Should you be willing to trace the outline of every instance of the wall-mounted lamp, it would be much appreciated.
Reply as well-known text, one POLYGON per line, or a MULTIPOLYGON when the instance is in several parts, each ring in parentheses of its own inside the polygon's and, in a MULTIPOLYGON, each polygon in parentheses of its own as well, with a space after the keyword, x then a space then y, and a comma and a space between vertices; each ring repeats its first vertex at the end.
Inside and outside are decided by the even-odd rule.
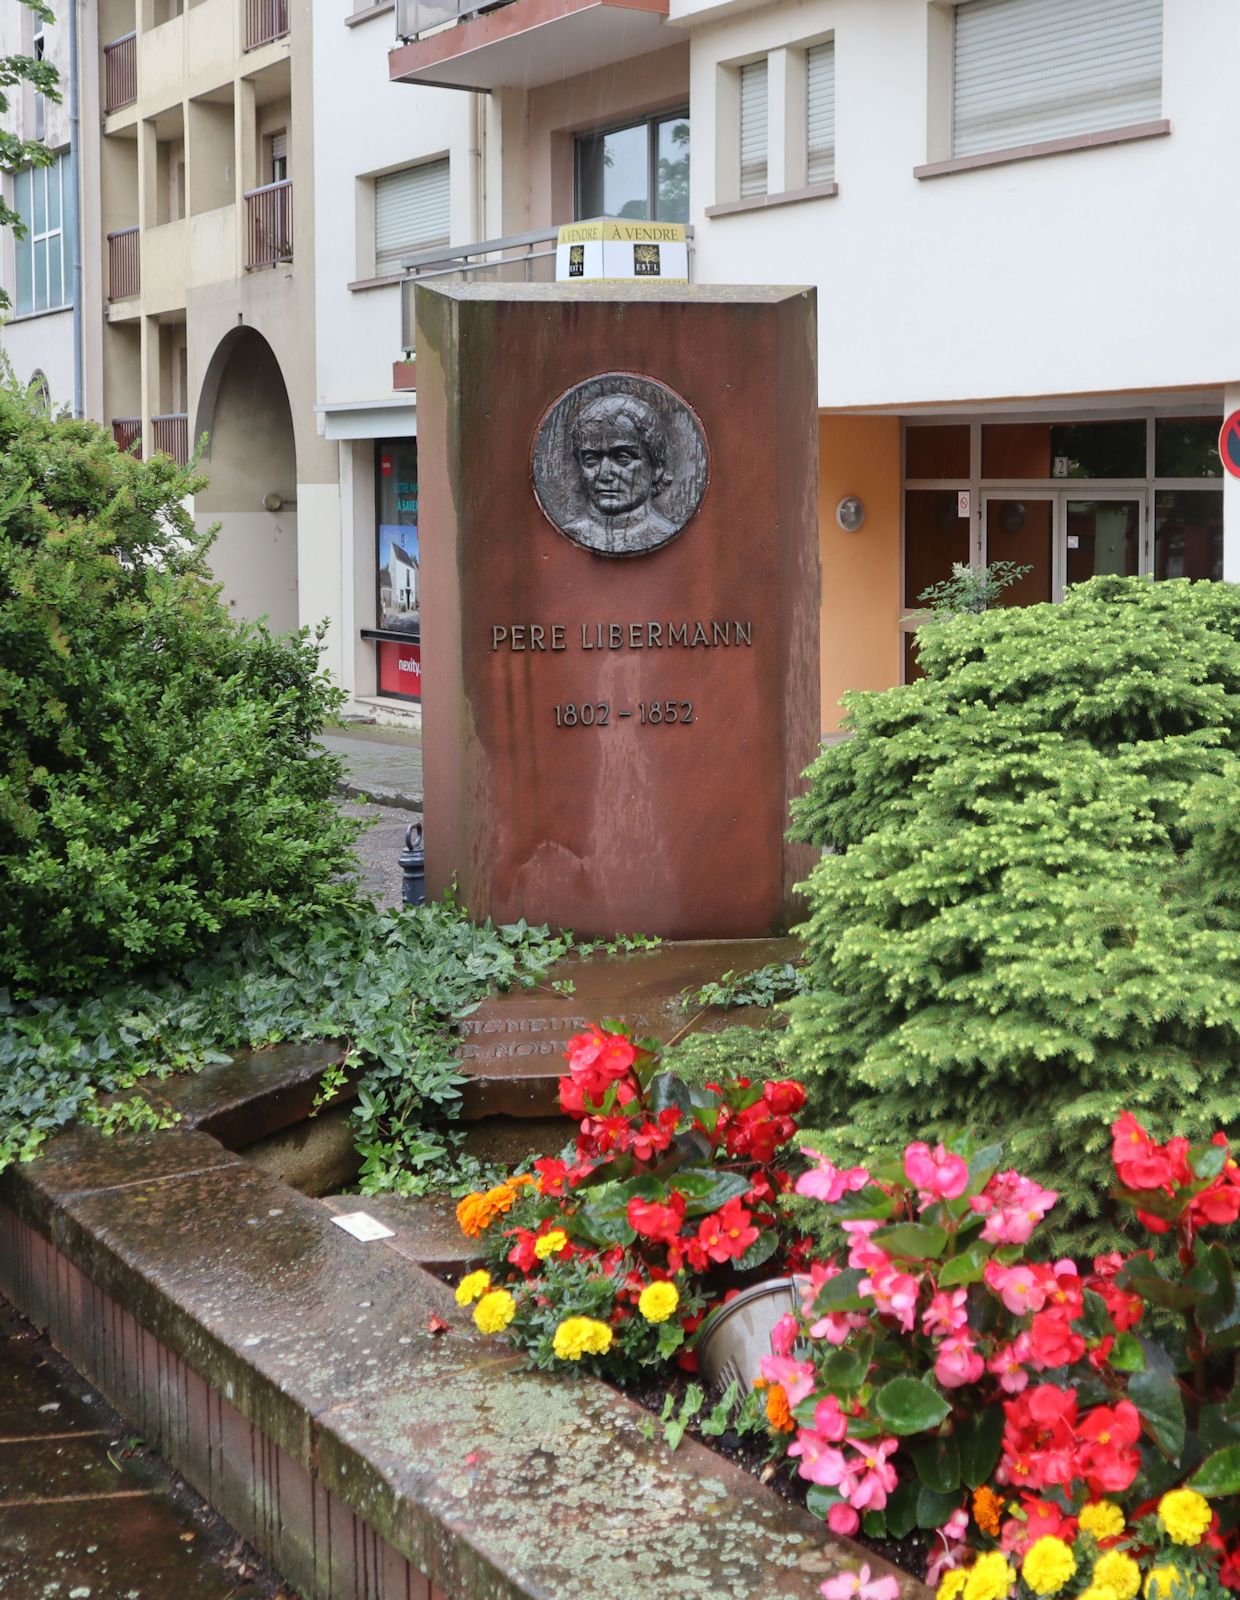
POLYGON ((865 520, 865 506, 860 498, 853 496, 846 496, 839 501, 835 509, 835 516, 838 526, 843 530, 851 533, 860 530, 865 520))
POLYGON ((284 504, 282 496, 278 493, 273 491, 266 494, 263 500, 263 506, 266 511, 274 513, 280 511, 284 504))

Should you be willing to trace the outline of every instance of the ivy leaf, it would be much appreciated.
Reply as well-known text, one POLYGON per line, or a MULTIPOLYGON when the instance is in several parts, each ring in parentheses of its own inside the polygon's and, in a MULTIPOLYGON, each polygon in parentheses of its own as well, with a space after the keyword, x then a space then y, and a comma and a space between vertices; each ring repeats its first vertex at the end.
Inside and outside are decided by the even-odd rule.
POLYGON ((899 1377, 889 1381, 878 1390, 874 1399, 874 1412, 895 1434, 903 1436, 925 1431, 938 1425, 949 1413, 950 1405, 939 1392, 920 1380, 907 1377, 899 1377))

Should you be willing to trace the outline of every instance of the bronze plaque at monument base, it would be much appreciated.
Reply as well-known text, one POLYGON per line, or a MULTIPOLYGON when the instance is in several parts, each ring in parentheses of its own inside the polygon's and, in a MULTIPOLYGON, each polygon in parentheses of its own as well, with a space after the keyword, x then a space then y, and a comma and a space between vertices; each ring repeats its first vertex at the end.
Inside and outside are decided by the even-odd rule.
POLYGON ((782 928, 794 912, 792 886, 809 872, 814 853, 785 839, 789 802, 819 742, 816 329, 813 291, 799 289, 624 285, 454 285, 417 291, 423 731, 428 894, 436 896, 455 879, 470 914, 570 927, 587 936, 649 932, 680 939, 758 936, 782 928))

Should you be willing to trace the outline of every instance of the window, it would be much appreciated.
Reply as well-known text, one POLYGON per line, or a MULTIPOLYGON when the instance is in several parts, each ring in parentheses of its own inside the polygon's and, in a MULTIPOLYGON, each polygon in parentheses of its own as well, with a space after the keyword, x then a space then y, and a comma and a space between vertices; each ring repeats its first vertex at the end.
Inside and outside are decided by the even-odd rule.
POLYGON ((288 177, 288 150, 286 130, 279 130, 269 137, 269 183, 284 182, 288 177))
POLYGON ((687 223, 689 214, 690 127, 688 113, 681 110, 613 129, 581 135, 576 140, 577 219, 600 216, 687 223))
POLYGON ((742 66, 740 70, 740 196, 745 199, 767 193, 768 171, 768 62, 764 59, 742 66))
POLYGON ((27 230, 26 237, 15 241, 16 288, 15 301, 18 316, 66 306, 71 302, 71 279, 73 204, 72 164, 69 154, 63 154, 48 166, 26 167, 15 173, 14 188, 15 206, 27 230))
POLYGON ((448 244, 450 235, 449 159, 444 158, 378 177, 375 181, 375 273, 379 276, 400 271, 402 257, 421 250, 448 244))
POLYGON ((1158 119, 1161 114, 1162 0, 966 0, 956 7, 953 55, 952 156, 960 157, 1124 127, 1158 119))
POLYGON ((833 40, 809 48, 805 55, 806 87, 806 183, 813 184, 832 182, 835 177, 835 49, 833 40))

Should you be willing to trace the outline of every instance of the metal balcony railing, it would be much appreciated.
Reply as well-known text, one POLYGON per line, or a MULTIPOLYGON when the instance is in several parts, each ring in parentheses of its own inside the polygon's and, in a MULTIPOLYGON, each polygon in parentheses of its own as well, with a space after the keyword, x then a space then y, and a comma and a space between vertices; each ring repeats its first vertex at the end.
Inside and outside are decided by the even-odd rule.
POLYGON ((188 420, 187 414, 164 414, 151 417, 153 451, 168 454, 180 465, 185 465, 189 459, 188 420))
POLYGON ((114 439, 118 448, 123 452, 133 451, 137 455, 141 452, 134 449, 141 437, 141 418, 113 418, 111 425, 114 439))
POLYGON ((247 192, 244 197, 246 206, 246 254, 245 265, 248 270, 270 267, 293 259, 292 180, 286 179, 247 192))
POLYGON ((499 5, 511 3, 511 0, 396 0, 395 10, 397 38, 405 43, 415 40, 424 34, 448 23, 458 22, 481 11, 498 9, 499 5))
POLYGON ((289 11, 288 0, 244 0, 244 49, 248 51, 287 35, 289 31, 289 11))
POLYGON ((137 225, 107 234, 108 256, 108 299, 114 301, 134 296, 140 292, 140 229, 137 225))
POLYGON ((111 113, 134 103, 137 98, 137 56, 136 33, 132 32, 104 46, 103 54, 105 71, 104 102, 104 113, 111 113))

